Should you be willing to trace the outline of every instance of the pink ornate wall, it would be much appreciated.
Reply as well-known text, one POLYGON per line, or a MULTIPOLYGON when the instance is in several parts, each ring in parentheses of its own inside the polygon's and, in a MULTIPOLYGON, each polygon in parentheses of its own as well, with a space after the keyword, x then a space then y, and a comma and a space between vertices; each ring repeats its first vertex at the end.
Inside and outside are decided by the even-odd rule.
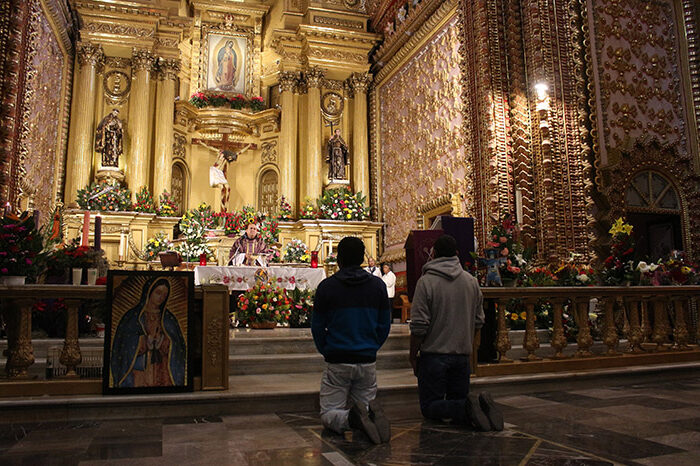
POLYGON ((409 231, 417 228, 416 215, 418 207, 446 193, 466 195, 472 192, 472 168, 462 129, 463 107, 460 62, 460 31, 458 15, 453 15, 443 26, 430 35, 424 45, 417 49, 397 68, 377 85, 377 136, 380 165, 382 220, 386 222, 385 247, 391 250, 400 250, 409 231))

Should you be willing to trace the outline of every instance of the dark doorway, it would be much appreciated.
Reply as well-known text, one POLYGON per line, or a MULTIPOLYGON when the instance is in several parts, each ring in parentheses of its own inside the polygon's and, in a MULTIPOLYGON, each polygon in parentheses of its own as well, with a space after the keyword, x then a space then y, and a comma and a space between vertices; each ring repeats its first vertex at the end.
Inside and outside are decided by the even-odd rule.
POLYGON ((655 261, 661 258, 668 257, 672 250, 683 250, 680 215, 671 214, 662 214, 640 213, 630 212, 628 215, 628 220, 634 227, 633 233, 636 241, 636 255, 639 260, 644 259, 655 261))

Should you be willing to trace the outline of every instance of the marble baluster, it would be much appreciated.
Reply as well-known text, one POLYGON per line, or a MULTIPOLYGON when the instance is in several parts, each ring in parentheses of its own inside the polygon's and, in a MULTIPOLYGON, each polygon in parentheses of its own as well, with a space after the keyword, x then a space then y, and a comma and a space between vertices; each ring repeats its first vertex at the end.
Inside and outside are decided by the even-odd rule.
POLYGON ((535 319, 536 319, 534 310, 535 306, 535 301, 527 299, 525 304, 526 306, 526 329, 523 341, 523 348, 529 353, 521 359, 524 361, 534 361, 541 360, 541 358, 535 355, 535 350, 540 347, 539 340, 536 332, 535 323, 535 319))
POLYGON ((639 310, 641 306, 641 301, 638 299, 628 299, 623 302, 626 304, 626 309, 629 314, 630 329, 628 337, 628 345, 627 352, 634 353, 639 353, 644 351, 641 346, 642 340, 642 333, 639 316, 639 310))
POLYGON ((689 338, 689 333, 688 333, 685 315, 685 303, 686 297, 675 297, 673 300, 674 309, 675 313, 674 317, 673 336, 673 344, 670 349, 677 350, 687 350, 691 348, 688 346, 689 338))
POLYGON ((511 343, 509 339, 509 331, 507 327, 505 316, 505 305, 499 300, 495 303, 497 316, 497 338, 496 345, 499 355, 499 362, 512 362, 512 360, 506 357, 507 351, 511 349, 511 343))
POLYGON ((554 350, 553 359, 563 359, 567 357, 563 354, 563 350, 567 345, 567 341, 563 326, 563 301, 560 299, 556 299, 552 301, 553 309, 553 328, 551 340, 551 346, 554 350))
POLYGON ((31 316, 34 300, 26 299, 20 299, 16 300, 8 300, 5 314, 7 326, 8 338, 8 355, 6 363, 6 372, 11 379, 24 379, 28 378, 28 369, 35 361, 31 336, 32 327, 31 316))
POLYGON ((60 363, 67 367, 66 378, 77 378, 76 367, 82 362, 82 358, 79 343, 78 311, 81 301, 70 299, 66 301, 66 324, 64 344, 59 359, 60 363))
POLYGON ((576 357, 588 357, 592 356, 590 349, 593 343, 590 331, 589 314, 588 310, 589 304, 589 299, 581 299, 573 304, 576 308, 577 322, 579 331, 578 332, 577 342, 578 348, 576 353, 576 357))

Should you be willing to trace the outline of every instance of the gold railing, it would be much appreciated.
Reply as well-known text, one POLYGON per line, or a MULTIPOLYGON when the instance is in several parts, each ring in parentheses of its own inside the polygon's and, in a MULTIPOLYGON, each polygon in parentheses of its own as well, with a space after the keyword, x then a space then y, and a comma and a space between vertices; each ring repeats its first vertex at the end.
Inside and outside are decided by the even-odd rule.
POLYGON ((498 363, 476 365, 476 375, 490 375, 622 366, 647 363, 696 360, 700 358, 697 342, 700 338, 700 330, 696 322, 691 322, 691 304, 700 294, 700 286, 665 286, 661 287, 544 287, 522 288, 482 288, 487 312, 490 301, 495 303, 497 333, 495 345, 498 355, 498 363), (518 361, 509 360, 506 355, 512 346, 506 321, 506 307, 513 298, 519 300, 526 312, 526 324, 522 345, 526 355, 518 361), (534 354, 540 347, 535 321, 535 307, 544 302, 550 303, 553 311, 550 343, 551 349, 545 357, 534 354), (602 310, 603 324, 602 339, 605 349, 595 354, 592 350, 594 343, 589 325, 589 301, 596 297, 602 310), (564 355, 564 349, 570 344, 567 340, 562 317, 566 306, 569 314, 574 316, 578 331, 575 354, 569 356, 564 355), (621 313, 624 324, 619 329, 615 319, 615 308, 621 313), (626 347, 620 352, 621 335, 626 341, 626 347))
MULTIPOLYGON (((40 285, 8 286, 0 285, 0 305, 7 332, 6 367, 6 378, 0 382, 0 396, 13 396, 25 394, 99 393, 101 389, 101 380, 80 380, 75 370, 82 360, 78 336, 78 309, 84 301, 104 301, 106 306, 106 286, 40 285), (32 339, 32 309, 36 302, 47 298, 64 300, 66 307, 66 323, 65 336, 59 362, 67 368, 66 375, 55 381, 38 380, 29 374, 29 369, 35 361, 32 339)), ((203 389, 228 389, 228 288, 218 285, 195 286, 195 302, 201 302, 202 316, 202 328, 207 330, 200 336, 203 359, 201 378, 195 378, 195 387, 203 389)))

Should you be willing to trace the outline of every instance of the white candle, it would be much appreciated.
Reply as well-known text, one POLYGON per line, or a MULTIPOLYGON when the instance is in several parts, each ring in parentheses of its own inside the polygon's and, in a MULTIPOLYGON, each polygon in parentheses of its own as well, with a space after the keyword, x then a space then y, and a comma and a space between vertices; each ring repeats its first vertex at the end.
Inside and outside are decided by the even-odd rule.
POLYGON ((119 260, 125 260, 126 244, 125 236, 122 232, 120 235, 119 250, 118 254, 119 256, 119 260))

